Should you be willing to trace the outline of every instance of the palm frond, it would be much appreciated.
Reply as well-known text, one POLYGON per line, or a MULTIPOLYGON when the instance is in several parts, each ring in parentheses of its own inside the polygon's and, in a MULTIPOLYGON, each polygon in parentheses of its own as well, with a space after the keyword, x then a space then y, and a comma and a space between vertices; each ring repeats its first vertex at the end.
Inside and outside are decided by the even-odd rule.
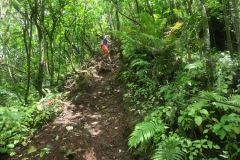
POLYGON ((164 132, 166 127, 162 122, 163 121, 158 121, 152 122, 153 121, 149 122, 143 122, 136 125, 134 130, 131 134, 129 139, 128 144, 130 148, 134 147, 136 148, 138 144, 143 143, 145 143, 149 141, 156 133, 157 132, 164 132))

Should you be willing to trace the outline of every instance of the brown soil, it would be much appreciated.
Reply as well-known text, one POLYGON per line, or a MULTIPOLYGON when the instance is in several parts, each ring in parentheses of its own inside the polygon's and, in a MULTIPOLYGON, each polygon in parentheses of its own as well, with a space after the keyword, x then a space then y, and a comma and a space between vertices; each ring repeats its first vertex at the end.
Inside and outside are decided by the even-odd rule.
POLYGON ((64 160, 68 159, 81 160, 133 160, 133 158, 128 151, 127 142, 128 135, 126 132, 128 128, 127 115, 123 107, 123 87, 117 82, 113 78, 114 73, 116 72, 119 66, 115 64, 113 65, 104 64, 100 59, 92 61, 93 66, 88 70, 80 71, 78 75, 74 75, 76 78, 74 83, 70 83, 64 88, 69 90, 69 95, 63 103, 63 110, 53 123, 48 124, 34 136, 26 147, 20 147, 15 151, 17 152, 16 156, 9 158, 9 160, 21 159, 33 160, 37 159, 52 160, 64 160), (50 152, 45 154, 41 159, 37 154, 44 148, 50 148, 50 152), (33 153, 27 154, 30 146, 34 146, 37 150, 33 153), (87 80, 84 85, 80 82, 85 78, 87 80), (74 128, 71 130, 66 130, 69 126, 74 128), (88 73, 91 69, 91 74, 88 73))

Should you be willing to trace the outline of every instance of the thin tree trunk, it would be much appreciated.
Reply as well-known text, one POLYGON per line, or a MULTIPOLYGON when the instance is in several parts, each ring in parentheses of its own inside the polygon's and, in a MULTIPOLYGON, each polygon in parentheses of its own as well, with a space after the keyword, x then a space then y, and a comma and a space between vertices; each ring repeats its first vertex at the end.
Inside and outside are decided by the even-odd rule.
POLYGON ((115 1, 115 7, 116 11, 115 12, 117 24, 117 30, 120 31, 120 23, 119 14, 119 10, 118 1, 115 1))
POLYGON ((28 17, 28 13, 26 11, 24 19, 24 24, 23 33, 24 43, 27 55, 27 84, 25 92, 25 94, 24 98, 25 104, 28 104, 28 98, 30 86, 31 74, 31 59, 32 43, 32 17, 31 15, 30 20, 26 17, 28 17))
POLYGON ((232 0, 232 2, 234 10, 234 24, 236 37, 238 49, 238 53, 240 56, 240 26, 239 17, 238 13, 239 15, 238 7, 239 5, 236 0, 232 0))
POLYGON ((212 60, 210 44, 210 37, 209 26, 208 19, 207 15, 206 10, 201 0, 197 0, 198 5, 199 9, 201 12, 203 26, 204 38, 204 57, 206 60, 206 70, 208 82, 207 85, 207 90, 210 91, 212 90, 213 84, 213 69, 212 60))
POLYGON ((186 11, 189 15, 193 15, 192 7, 191 7, 193 3, 193 0, 191 0, 187 1, 189 0, 185 1, 184 2, 186 10, 186 11))
POLYGON ((37 28, 38 34, 38 40, 39 54, 39 58, 38 75, 36 81, 36 85, 39 95, 39 96, 41 99, 44 94, 42 88, 44 67, 44 51, 45 53, 44 46, 43 28, 44 20, 45 2, 45 0, 41 0, 40 3, 40 17, 38 17, 38 4, 39 4, 38 0, 35 0, 35 7, 33 11, 35 13, 34 18, 35 24, 37 28), (39 18, 39 23, 38 21, 39 18))
MULTIPOLYGON (((7 49, 7 45, 9 40, 8 38, 4 39, 2 39, 2 45, 3 43, 2 50, 2 54, 6 56, 3 57, 7 58, 5 60, 7 64, 7 68, 10 79, 11 78, 14 89, 17 96, 20 102, 22 103, 22 100, 19 92, 18 91, 18 87, 17 89, 16 83, 11 70, 9 63, 9 57, 7 55, 7 51, 6 53, 7 49)), ((6 27, 6 32, 4 33, 8 33, 9 27, 9 25, 6 27)), ((9 36, 5 36, 3 37, 8 37, 9 36)), ((9 24, 11 23, 7 23, 9 24)))
POLYGON ((228 15, 227 12, 227 6, 228 2, 227 0, 223 0, 223 8, 224 16, 225 28, 227 39, 227 45, 228 49, 230 52, 231 57, 233 58, 233 49, 231 37, 231 33, 229 32, 231 32, 231 28, 228 15))
POLYGON ((155 21, 153 9, 148 0, 146 0, 147 8, 148 6, 149 13, 153 20, 154 23, 155 21))
MULTIPOLYGON (((8 57, 6 54, 6 60, 8 68, 8 72, 10 77, 11 78, 14 89, 16 92, 16 94, 18 98, 21 103, 23 102, 19 93, 16 85, 15 78, 14 78, 11 70, 9 66, 8 57)), ((4 46, 3 49, 4 51, 4 46)))
POLYGON ((184 46, 188 55, 188 60, 190 63, 191 59, 191 54, 189 50, 188 39, 188 35, 186 22, 184 14, 184 12, 181 0, 179 0, 180 7, 183 21, 184 31, 185 37, 184 35, 185 39, 184 46))
POLYGON ((139 5, 139 4, 138 0, 135 0, 136 10, 137 8, 137 13, 140 14, 141 12, 139 5))

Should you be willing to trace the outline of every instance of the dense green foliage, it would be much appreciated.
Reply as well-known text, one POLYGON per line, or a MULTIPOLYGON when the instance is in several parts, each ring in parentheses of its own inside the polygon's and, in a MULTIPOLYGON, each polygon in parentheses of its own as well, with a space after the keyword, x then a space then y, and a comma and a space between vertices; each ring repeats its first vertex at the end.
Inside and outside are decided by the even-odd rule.
POLYGON ((49 94, 48 96, 42 99, 38 102, 30 106, 26 106, 12 105, 9 107, 0 107, 0 152, 2 153, 6 152, 12 154, 14 154, 14 148, 19 142, 23 145, 27 144, 28 142, 29 137, 33 135, 36 131, 49 122, 50 122, 54 121, 59 111, 61 111, 61 101, 59 98, 62 96, 52 95, 49 94))
POLYGON ((24 0, 20 1, 9 0, 0 3, 0 14, 1 18, 0 31, 0 76, 0 152, 12 153, 16 144, 20 143, 24 144, 27 140, 27 136, 34 134, 35 130, 49 121, 54 120, 61 101, 58 95, 69 74, 88 67, 90 59, 100 54, 99 42, 104 34, 112 34, 113 48, 118 51, 122 66, 116 78, 128 87, 124 98, 127 106, 144 117, 144 121, 139 121, 129 138, 128 144, 131 149, 138 148, 147 159, 239 159, 240 110, 239 81, 240 29, 238 8, 239 2, 235 0, 228 1, 224 0, 187 0, 183 2, 179 0, 162 1, 154 0, 132 0, 128 1, 104 0, 92 1, 76 0, 58 0, 54 2, 47 0, 24 0))
MULTIPOLYGON (((168 21, 163 18, 159 18, 154 21, 149 20, 148 13, 143 13, 139 15, 139 21, 144 25, 139 28, 132 26, 125 27, 123 32, 115 32, 116 36, 122 39, 124 43, 123 60, 125 65, 117 78, 128 86, 129 90, 125 95, 125 99, 128 105, 131 109, 136 110, 145 118, 144 122, 139 122, 130 136, 128 145, 132 148, 138 148, 144 152, 147 159, 222 159, 239 159, 239 119, 240 104, 239 97, 239 72, 238 68, 239 64, 238 55, 233 56, 225 47, 225 51, 219 48, 211 48, 211 73, 208 71, 207 63, 204 49, 205 45, 203 40, 193 34, 198 29, 202 26, 201 21, 195 22, 200 13, 198 12, 185 18, 188 24, 186 33, 183 26, 180 21, 172 25, 175 30, 173 34, 166 36, 163 33, 168 21), (213 74, 214 83, 210 84, 210 73, 213 74), (184 40, 187 33, 189 41, 184 40), (189 48, 184 48, 188 42, 189 48)), ((221 7, 210 4, 211 11, 215 10, 214 16, 220 17, 216 7, 221 7)))

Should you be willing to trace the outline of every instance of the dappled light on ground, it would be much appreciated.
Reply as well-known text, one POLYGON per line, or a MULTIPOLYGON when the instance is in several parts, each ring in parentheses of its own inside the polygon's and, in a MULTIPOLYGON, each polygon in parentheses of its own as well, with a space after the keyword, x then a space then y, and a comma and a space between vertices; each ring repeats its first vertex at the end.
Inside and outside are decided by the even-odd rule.
MULTIPOLYGON (((63 103, 63 109, 54 122, 48 124, 31 139, 25 147, 19 146, 16 156, 11 159, 25 158, 34 159, 40 159, 37 155, 44 148, 49 148, 51 152, 44 154, 42 159, 51 160, 63 160, 67 159, 86 160, 132 160, 129 155, 127 145, 126 147, 127 137, 125 132, 127 128, 126 117, 123 107, 122 89, 120 85, 111 78, 117 68, 116 66, 115 68, 106 72, 93 72, 93 77, 82 90, 77 84, 69 84, 66 88, 71 89, 69 95, 63 103), (34 152, 28 154, 29 149, 32 145, 38 149, 34 152)), ((96 61, 96 64, 102 63, 100 61, 96 61)))
POLYGON ((94 149, 92 148, 89 149, 91 150, 87 150, 84 154, 84 158, 87 160, 97 160, 96 156, 95 155, 94 149))

